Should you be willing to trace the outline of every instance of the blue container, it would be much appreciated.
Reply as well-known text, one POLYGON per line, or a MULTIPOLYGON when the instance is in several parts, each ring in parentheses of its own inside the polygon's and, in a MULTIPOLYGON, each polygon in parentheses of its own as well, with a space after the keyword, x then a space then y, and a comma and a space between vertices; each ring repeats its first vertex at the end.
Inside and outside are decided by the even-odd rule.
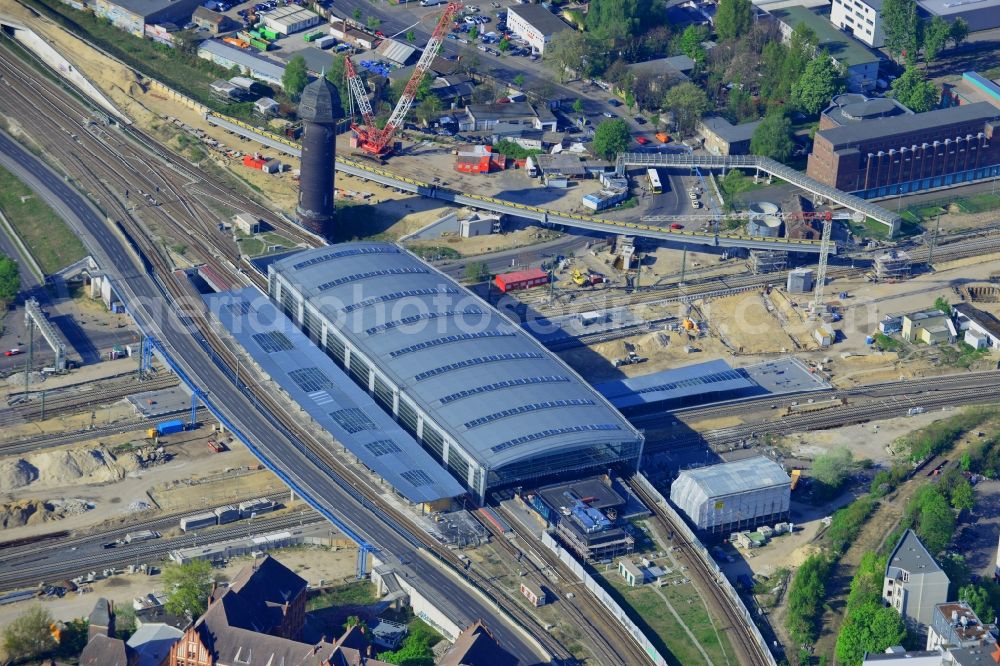
POLYGON ((181 432, 185 429, 183 420, 177 419, 166 421, 161 423, 156 426, 157 434, 161 436, 181 432))
POLYGON ((875 340, 873 336, 867 336, 865 340, 865 344, 869 345, 873 344, 875 340))

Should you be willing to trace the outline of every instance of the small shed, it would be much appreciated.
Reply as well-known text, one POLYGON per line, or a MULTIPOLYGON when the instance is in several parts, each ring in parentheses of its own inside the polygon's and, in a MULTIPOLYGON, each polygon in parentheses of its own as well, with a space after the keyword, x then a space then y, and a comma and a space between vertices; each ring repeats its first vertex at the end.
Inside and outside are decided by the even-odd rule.
POLYGON ((619 561, 619 566, 618 570, 620 575, 625 579, 627 585, 631 587, 640 586, 647 582, 647 572, 645 568, 637 565, 629 559, 623 559, 619 561))
POLYGON ((407 65, 416 52, 416 48, 390 38, 381 41, 375 50, 377 54, 398 65, 403 66, 407 65))
POLYGON ((260 220, 253 216, 247 213, 238 213, 233 219, 234 226, 242 232, 249 235, 260 233, 260 220))
POLYGON ((254 110, 262 115, 273 115, 277 113, 279 109, 279 104, 273 99, 269 97, 263 97, 254 102, 254 110))
POLYGON ((815 329, 813 336, 817 343, 822 347, 827 347, 834 343, 834 335, 832 331, 825 326, 820 326, 815 329))
POLYGON ((520 584, 520 592, 533 606, 538 607, 543 605, 547 602, 546 593, 540 587, 528 581, 525 581, 520 584))

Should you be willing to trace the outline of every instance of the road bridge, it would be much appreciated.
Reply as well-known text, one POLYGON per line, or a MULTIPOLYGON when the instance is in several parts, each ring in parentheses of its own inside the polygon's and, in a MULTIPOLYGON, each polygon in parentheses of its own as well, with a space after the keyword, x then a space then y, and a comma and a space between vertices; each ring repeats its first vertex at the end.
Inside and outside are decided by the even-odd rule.
MULTIPOLYGON (((396 174, 382 167, 348 158, 338 157, 336 161, 337 171, 422 196, 482 210, 534 220, 544 225, 557 225, 606 234, 625 234, 686 244, 706 245, 716 247, 739 247, 749 249, 776 250, 819 254, 821 247, 820 241, 780 238, 754 238, 715 231, 703 232, 675 229, 665 226, 628 222, 563 212, 475 194, 465 194, 437 185, 420 181, 396 174)), ((283 136, 261 130, 244 122, 212 112, 205 115, 205 121, 295 157, 301 156, 301 146, 283 136)))
POLYGON ((643 167, 686 168, 730 169, 734 168, 753 169, 764 172, 793 184, 823 199, 828 200, 876 220, 889 227, 891 237, 899 231, 901 219, 898 214, 856 196, 821 183, 803 173, 767 157, 751 156, 730 156, 696 155, 685 153, 647 153, 627 152, 619 155, 616 166, 618 173, 624 173, 625 168, 629 166, 643 167))

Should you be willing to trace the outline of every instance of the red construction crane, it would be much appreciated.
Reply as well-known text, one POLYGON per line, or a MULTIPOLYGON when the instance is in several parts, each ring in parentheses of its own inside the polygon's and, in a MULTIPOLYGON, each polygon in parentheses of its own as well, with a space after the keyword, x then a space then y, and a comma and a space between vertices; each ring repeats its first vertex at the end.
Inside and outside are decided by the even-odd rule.
POLYGON ((375 125, 373 112, 364 83, 358 75, 349 57, 345 61, 350 91, 361 112, 364 125, 352 123, 351 128, 356 133, 355 146, 367 153, 380 158, 388 155, 391 151, 391 142, 396 132, 401 126, 414 101, 417 90, 424 76, 428 72, 433 61, 440 50, 452 19, 463 7, 462 3, 451 2, 447 5, 436 26, 404 90, 384 128, 380 129, 375 125))

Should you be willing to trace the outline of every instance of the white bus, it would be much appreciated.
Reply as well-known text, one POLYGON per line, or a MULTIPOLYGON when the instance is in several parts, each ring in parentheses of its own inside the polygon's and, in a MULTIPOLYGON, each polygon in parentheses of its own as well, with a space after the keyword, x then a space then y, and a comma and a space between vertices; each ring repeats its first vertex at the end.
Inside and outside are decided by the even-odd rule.
POLYGON ((654 194, 659 194, 663 191, 659 175, 655 168, 649 168, 647 171, 647 176, 649 191, 654 194))

